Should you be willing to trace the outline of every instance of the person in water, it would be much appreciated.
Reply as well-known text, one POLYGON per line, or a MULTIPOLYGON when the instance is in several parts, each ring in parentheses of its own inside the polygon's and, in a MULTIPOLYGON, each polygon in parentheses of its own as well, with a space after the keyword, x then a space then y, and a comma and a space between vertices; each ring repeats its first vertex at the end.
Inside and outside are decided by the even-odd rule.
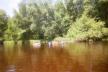
POLYGON ((52 46, 52 41, 49 41, 48 43, 48 47, 51 48, 52 46))

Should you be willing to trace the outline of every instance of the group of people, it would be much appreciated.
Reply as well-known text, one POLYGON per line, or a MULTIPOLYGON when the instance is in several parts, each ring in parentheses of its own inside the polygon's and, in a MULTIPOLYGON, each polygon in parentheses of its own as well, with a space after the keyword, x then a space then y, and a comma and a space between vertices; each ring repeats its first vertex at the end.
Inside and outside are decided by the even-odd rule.
MULTIPOLYGON (((47 44, 48 48, 52 48, 59 47, 63 48, 64 46, 64 42, 62 40, 61 42, 55 41, 51 41, 47 42, 47 44)), ((41 42, 37 42, 33 44, 33 47, 36 48, 40 48, 41 46, 41 42)))
POLYGON ((64 42, 62 40, 61 42, 55 41, 50 41, 49 40, 48 45, 49 48, 54 47, 59 47, 63 48, 64 46, 64 42))

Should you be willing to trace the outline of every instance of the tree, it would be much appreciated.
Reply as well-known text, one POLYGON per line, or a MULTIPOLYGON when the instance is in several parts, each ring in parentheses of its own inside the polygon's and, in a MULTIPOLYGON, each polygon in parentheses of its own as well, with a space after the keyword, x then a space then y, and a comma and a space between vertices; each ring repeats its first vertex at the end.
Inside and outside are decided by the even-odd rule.
POLYGON ((7 25, 8 17, 5 12, 5 11, 0 9, 0 40, 4 40, 4 35, 6 28, 7 30, 7 25))
POLYGON ((96 5, 94 9, 95 9, 95 14, 98 20, 101 19, 99 20, 105 21, 105 25, 108 29, 108 15, 106 15, 108 12, 108 8, 107 10, 108 6, 108 1, 106 0, 99 0, 96 5))
MULTIPOLYGON (((24 41, 24 40, 37 39, 42 39, 51 40, 55 38, 56 37, 63 37, 66 35, 68 36, 66 37, 74 38, 89 39, 100 39, 107 36, 107 15, 105 15, 107 12, 107 1, 105 0, 104 1, 100 0, 59 0, 55 2, 57 3, 52 3, 51 0, 27 0, 29 1, 25 2, 24 1, 19 4, 19 11, 15 11, 15 15, 11 18, 8 21, 8 27, 7 29, 6 32, 5 30, 6 26, 2 26, 5 28, 0 30, 4 30, 2 31, 1 32, 5 31, 5 35, 5 39, 8 40, 18 40, 20 39, 24 41), (106 9, 104 13, 104 11, 102 8, 102 6, 105 10, 106 9), (105 25, 104 27, 104 23, 105 21, 105 25)), ((2 19, 1 23, 3 21, 2 19)), ((4 35, 3 33, 2 35, 4 35)))
POLYGON ((4 40, 12 40, 16 42, 18 40, 19 40, 22 32, 21 29, 18 28, 17 23, 14 17, 13 18, 9 18, 8 20, 8 24, 7 22, 8 25, 7 28, 5 32, 4 38, 6 39, 4 40))
POLYGON ((89 15, 88 17, 86 13, 84 13, 81 18, 77 19, 76 21, 71 27, 68 32, 67 37, 73 38, 77 40, 82 40, 80 41, 85 40, 90 40, 90 39, 94 40, 98 40, 102 39, 103 35, 104 37, 103 32, 104 26, 104 22, 100 21, 95 21, 95 18, 90 18, 89 15))
POLYGON ((55 16, 56 28, 56 32, 58 35, 59 36, 64 36, 67 32, 70 26, 72 21, 71 20, 70 15, 69 15, 67 10, 64 4, 62 3, 64 2, 58 2, 55 6, 55 16))
POLYGON ((21 35, 21 39, 24 40, 29 40, 30 38, 30 34, 28 33, 31 33, 30 28, 31 22, 32 24, 30 16, 28 14, 27 8, 25 3, 21 2, 19 5, 19 11, 17 12, 16 10, 15 13, 14 17, 16 26, 20 29, 21 32, 19 33, 23 33, 21 35))

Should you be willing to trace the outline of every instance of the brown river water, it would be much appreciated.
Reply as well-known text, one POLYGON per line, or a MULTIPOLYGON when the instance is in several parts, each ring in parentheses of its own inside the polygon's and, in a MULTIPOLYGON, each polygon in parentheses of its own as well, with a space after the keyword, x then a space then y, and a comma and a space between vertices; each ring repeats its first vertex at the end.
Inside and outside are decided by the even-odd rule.
POLYGON ((47 44, 44 44, 40 47, 42 48, 33 48, 32 46, 24 45, 26 46, 21 45, 17 45, 11 46, 12 45, 6 46, 0 46, 0 72, 108 72, 108 43, 106 42, 102 42, 104 43, 98 42, 100 43, 64 43, 62 47, 60 46, 48 47, 47 44))

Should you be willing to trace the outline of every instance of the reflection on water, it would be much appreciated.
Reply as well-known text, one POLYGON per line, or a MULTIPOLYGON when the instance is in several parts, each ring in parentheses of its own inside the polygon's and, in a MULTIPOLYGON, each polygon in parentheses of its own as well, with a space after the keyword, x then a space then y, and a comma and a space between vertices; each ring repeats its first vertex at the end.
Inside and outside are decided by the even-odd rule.
POLYGON ((6 72, 16 72, 16 69, 14 65, 10 65, 9 67, 8 65, 8 68, 6 72))
POLYGON ((0 72, 108 72, 108 43, 96 43, 92 44, 86 43, 79 43, 71 44, 73 43, 68 43, 64 45, 64 48, 59 47, 61 46, 50 48, 46 44, 42 45, 42 48, 36 48, 25 46, 27 47, 23 47, 19 45, 12 46, 8 46, 0 47, 0 72))

